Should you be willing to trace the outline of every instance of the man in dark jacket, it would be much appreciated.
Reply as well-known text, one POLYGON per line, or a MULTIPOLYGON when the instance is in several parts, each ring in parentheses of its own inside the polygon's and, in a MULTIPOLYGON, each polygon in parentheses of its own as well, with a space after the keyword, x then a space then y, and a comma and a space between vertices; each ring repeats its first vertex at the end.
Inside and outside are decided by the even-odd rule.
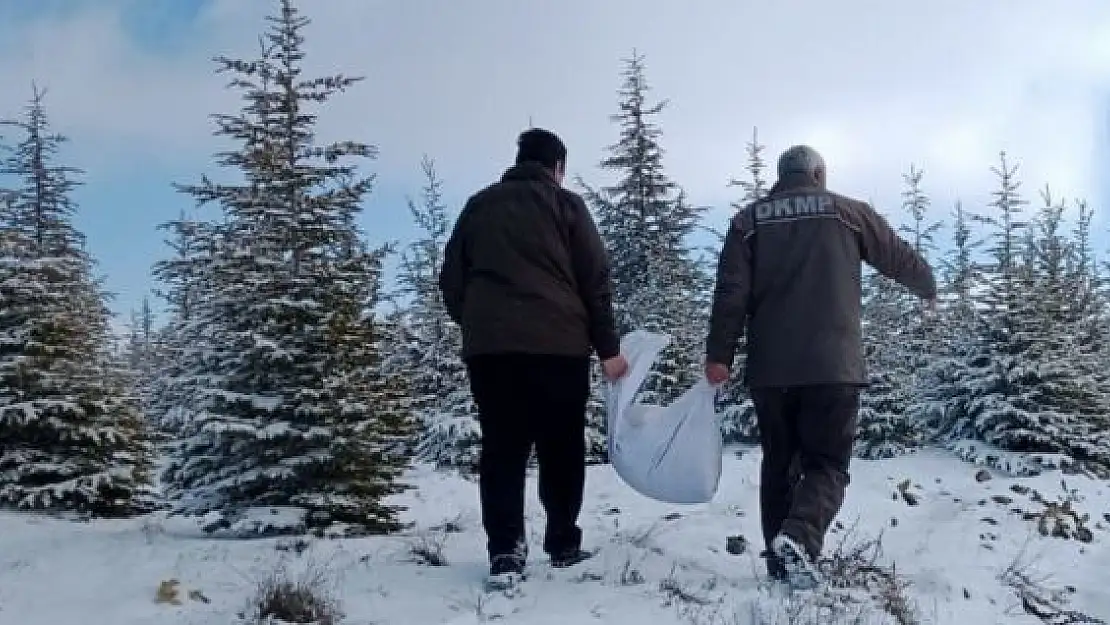
POLYGON ((519 136, 516 164, 505 172, 501 180, 472 196, 464 206, 447 245, 439 282, 449 316, 462 327, 463 351, 481 424, 480 498, 491 566, 491 583, 510 584, 522 577, 527 555, 524 521, 525 468, 534 445, 539 468, 539 495, 548 519, 543 548, 556 568, 574 565, 590 555, 581 549, 581 529, 577 526, 585 480, 585 428, 592 350, 600 357, 605 377, 612 382, 626 374, 628 363, 620 354, 612 304, 609 262, 595 224, 580 196, 562 187, 567 151, 559 137, 543 129, 530 129, 519 136))
POLYGON ((817 152, 806 146, 794 146, 780 156, 777 181, 766 197, 744 208, 734 217, 720 256, 707 345, 706 376, 714 385, 727 381, 739 339, 747 326, 748 342, 745 378, 755 405, 763 452, 761 475, 761 517, 770 576, 810 589, 820 581, 815 567, 829 526, 842 506, 857 423, 860 391, 867 381, 861 336, 861 260, 903 285, 934 308, 937 289, 933 273, 925 259, 895 233, 887 222, 870 205, 827 191, 825 163, 817 152))

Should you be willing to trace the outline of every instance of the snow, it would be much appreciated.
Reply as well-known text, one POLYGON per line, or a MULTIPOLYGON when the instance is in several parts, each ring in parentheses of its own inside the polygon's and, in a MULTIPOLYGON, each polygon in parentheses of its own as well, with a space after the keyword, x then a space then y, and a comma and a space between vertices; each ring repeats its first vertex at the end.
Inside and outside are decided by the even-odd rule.
MULTIPOLYGON (((505 622, 525 625, 587 623, 746 625, 855 622, 891 623, 861 589, 789 596, 766 585, 760 558, 758 496, 759 450, 739 447, 726 453, 720 490, 712 503, 693 506, 669 506, 639 497, 606 466, 591 467, 582 521, 588 546, 601 548, 596 558, 566 571, 549 569, 539 549, 543 521, 532 478, 529 482, 531 576, 518 596, 489 595, 480 590, 486 567, 475 482, 420 466, 407 476, 417 488, 396 497, 413 527, 396 536, 337 540, 306 538, 227 540, 201 537, 194 524, 159 513, 128 520, 77 522, 33 514, 0 513, 0 622, 25 625, 112 624, 224 625, 236 622, 261 582, 283 568, 293 577, 320 572, 350 624, 478 623, 501 615, 505 622), (788 611, 813 611, 825 603, 860 619, 848 621, 828 616, 790 621, 788 611), (442 545, 445 567, 417 563, 414 547, 442 545), (748 539, 747 554, 726 554, 726 538, 738 534, 748 539), (178 602, 157 602, 156 595, 162 582, 178 602)), ((1007 568, 1018 559, 1017 572, 1069 595, 1069 609, 1110 620, 1110 587, 1096 582, 1110 567, 1109 537, 1110 484, 1050 471, 1035 477, 1009 477, 963 462, 943 450, 924 450, 906 457, 856 462, 840 524, 854 531, 853 541, 882 535, 881 565, 896 564, 897 573, 910 583, 908 594, 917 603, 920 623, 1040 623, 1023 612, 1018 596, 1001 578, 1016 578, 1007 568), (1092 531, 1091 542, 1040 535, 1037 527, 1054 525, 1016 513, 1044 511, 1047 501, 1062 533, 1078 523, 1092 531), (1074 510, 1075 516, 1060 521, 1061 509, 1074 510)), ((289 510, 252 511, 251 522, 296 522, 289 510)), ((848 531, 831 533, 826 551, 832 551, 848 531)))

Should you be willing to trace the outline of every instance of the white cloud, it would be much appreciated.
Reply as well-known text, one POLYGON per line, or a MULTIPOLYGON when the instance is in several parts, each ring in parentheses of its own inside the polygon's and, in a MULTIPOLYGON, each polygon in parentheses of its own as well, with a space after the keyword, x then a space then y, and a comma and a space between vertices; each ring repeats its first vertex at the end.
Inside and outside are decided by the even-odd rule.
MULTIPOLYGON (((838 190, 895 203, 901 174, 912 161, 927 170, 926 187, 947 203, 959 193, 972 203, 986 199, 997 151, 1006 148, 1027 172, 1029 191, 1048 181, 1068 195, 1095 195, 1106 156, 1096 152, 1109 102, 1106 84, 1110 71, 1110 4, 1102 0, 1074 0, 1065 6, 1036 0, 935 1, 914 4, 876 0, 802 1, 773 5, 719 0, 692 5, 656 0, 568 0, 550 7, 510 0, 489 0, 481 3, 332 0, 301 3, 314 21, 308 40, 309 68, 366 75, 366 81, 338 100, 322 121, 323 135, 351 135, 378 143, 384 152, 378 168, 383 176, 415 175, 421 153, 435 155, 449 184, 462 193, 496 175, 512 156, 512 141, 529 117, 562 133, 570 145, 573 170, 598 179, 593 167, 616 134, 607 117, 614 110, 620 57, 637 47, 648 54, 649 78, 658 95, 673 101, 664 118, 668 165, 697 201, 723 203, 731 192, 724 183, 742 171, 743 145, 756 125, 772 156, 792 143, 808 141, 826 154, 838 190)), ((216 53, 252 54, 269 1, 210 0, 189 28, 189 45, 173 54, 150 51, 129 38, 119 18, 127 3, 109 2, 70 16, 0 29, 0 71, 6 85, 28 84, 35 77, 50 87, 52 118, 70 135, 86 169, 168 162, 201 166, 216 148, 207 114, 236 104, 209 60, 216 53)), ((17 88, 0 92, 0 111, 16 111, 26 95, 17 88)))

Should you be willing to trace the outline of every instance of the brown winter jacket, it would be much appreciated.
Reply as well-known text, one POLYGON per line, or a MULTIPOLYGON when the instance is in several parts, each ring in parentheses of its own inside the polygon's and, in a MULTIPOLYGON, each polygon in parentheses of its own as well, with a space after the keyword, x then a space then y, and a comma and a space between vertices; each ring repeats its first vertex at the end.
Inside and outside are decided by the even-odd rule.
POLYGON ((592 347, 603 360, 619 354, 619 341, 614 320, 609 260, 594 222, 580 196, 561 187, 546 168, 530 162, 508 168, 500 181, 470 197, 460 215, 445 250, 439 285, 449 314, 462 328, 464 358, 476 355, 514 353, 589 357, 592 347))
POLYGON ((922 299, 936 298, 936 285, 932 270, 924 259, 892 230, 888 222, 868 204, 826 191, 810 176, 792 175, 779 180, 766 198, 742 209, 732 221, 720 256, 707 345, 707 361, 732 366, 738 341, 747 325, 748 341, 745 380, 749 387, 783 387, 830 383, 865 384, 867 380, 861 336, 861 260, 908 288, 922 299))

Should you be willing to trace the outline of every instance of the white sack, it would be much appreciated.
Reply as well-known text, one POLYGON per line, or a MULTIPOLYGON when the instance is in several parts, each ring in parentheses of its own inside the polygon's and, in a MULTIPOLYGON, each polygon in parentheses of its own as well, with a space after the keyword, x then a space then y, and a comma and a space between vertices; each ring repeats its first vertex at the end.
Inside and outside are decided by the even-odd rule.
POLYGON ((630 365, 629 375, 608 387, 607 407, 608 449, 610 462, 619 476, 632 488, 644 496, 667 503, 695 504, 709 502, 716 493, 722 468, 722 437, 719 420, 714 407, 715 389, 703 378, 670 406, 646 405, 632 402, 658 356, 671 340, 669 336, 636 330, 624 337, 620 346, 630 365))

